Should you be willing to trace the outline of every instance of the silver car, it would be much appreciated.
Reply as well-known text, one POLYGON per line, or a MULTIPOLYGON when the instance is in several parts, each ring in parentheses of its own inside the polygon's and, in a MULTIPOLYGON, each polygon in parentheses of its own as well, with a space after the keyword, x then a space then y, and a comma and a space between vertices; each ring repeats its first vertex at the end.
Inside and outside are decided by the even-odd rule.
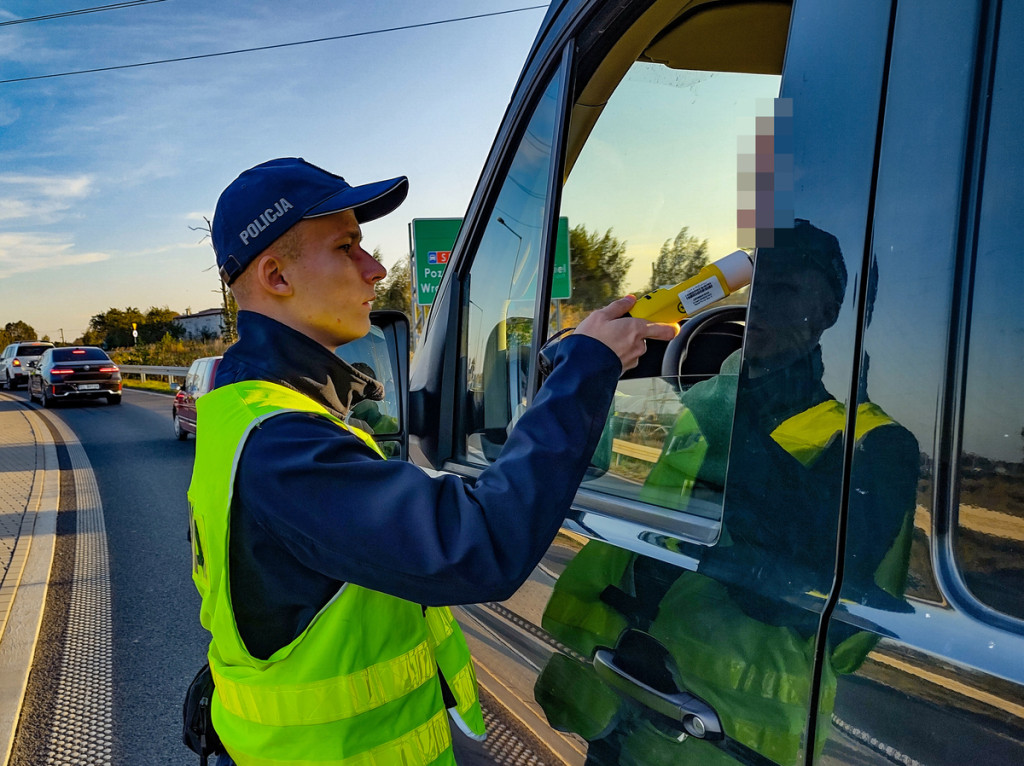
POLYGON ((36 360, 49 348, 53 348, 55 344, 45 341, 21 341, 7 345, 0 360, 0 383, 8 390, 13 390, 22 384, 27 382, 29 362, 36 360))

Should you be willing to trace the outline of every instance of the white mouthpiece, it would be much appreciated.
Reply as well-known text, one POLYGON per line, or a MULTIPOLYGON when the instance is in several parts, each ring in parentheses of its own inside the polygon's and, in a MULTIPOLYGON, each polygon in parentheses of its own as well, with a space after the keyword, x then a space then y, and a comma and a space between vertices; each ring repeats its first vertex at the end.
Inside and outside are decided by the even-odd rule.
POLYGON ((748 254, 742 250, 736 250, 713 263, 722 273, 731 292, 735 291, 749 284, 752 278, 753 270, 753 265, 748 254))

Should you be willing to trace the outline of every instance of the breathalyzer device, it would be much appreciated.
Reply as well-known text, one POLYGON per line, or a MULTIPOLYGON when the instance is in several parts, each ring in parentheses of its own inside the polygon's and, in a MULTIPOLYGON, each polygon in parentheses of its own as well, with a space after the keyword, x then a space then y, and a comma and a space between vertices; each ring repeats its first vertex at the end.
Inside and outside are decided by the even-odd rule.
POLYGON ((640 297, 628 315, 654 322, 665 323, 678 322, 691 316, 701 309, 723 298, 749 284, 753 273, 753 265, 749 255, 744 250, 738 250, 706 266, 694 276, 672 287, 658 289, 640 297))

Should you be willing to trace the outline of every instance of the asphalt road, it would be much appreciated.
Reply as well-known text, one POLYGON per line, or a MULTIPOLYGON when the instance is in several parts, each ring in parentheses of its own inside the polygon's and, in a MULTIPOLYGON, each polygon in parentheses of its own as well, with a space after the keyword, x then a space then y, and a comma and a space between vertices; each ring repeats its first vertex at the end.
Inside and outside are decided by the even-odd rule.
MULTIPOLYGON (((59 418, 73 430, 90 460, 102 501, 109 555, 112 620, 112 747, 107 764, 194 765, 197 759, 180 742, 181 702, 188 682, 204 661, 207 639, 197 620, 199 600, 190 578, 190 552, 186 537, 186 493, 194 457, 194 439, 179 443, 172 434, 169 397, 126 390, 121 406, 90 402, 43 411, 46 418, 59 418)), ((61 650, 62 625, 61 600, 68 573, 64 559, 73 548, 73 520, 62 535, 60 524, 47 611, 11 766, 24 766, 66 762, 40 756, 35 743, 47 738, 54 690, 60 682, 55 657, 61 650)), ((492 738, 486 746, 461 741, 460 762, 465 766, 529 763, 531 759, 511 746, 518 740, 514 724, 491 720, 492 738)), ((855 715, 878 690, 863 683, 844 683, 835 711, 842 717, 870 727, 872 734, 901 744, 918 740, 904 731, 890 731, 885 704, 874 703, 879 719, 868 722, 855 715)), ((825 751, 823 763, 875 763, 878 755, 859 743, 836 741, 825 751)), ((476 646, 478 657, 507 684, 517 676, 515 659, 498 651, 489 653, 476 646)), ((965 756, 992 740, 964 738, 965 756)), ((928 750, 916 745, 912 755, 919 760, 928 750)), ((476 630, 474 619, 464 623, 471 634, 476 630)), ((532 695, 528 688, 519 695, 528 702, 532 695)), ((527 614, 538 610, 524 607, 527 614)))
MULTIPOLYGON (((173 437, 169 396, 125 390, 122 405, 110 406, 103 401, 65 404, 41 412, 47 418, 59 418, 72 429, 84 448, 95 475, 102 503, 109 555, 112 621, 112 749, 105 763, 192 766, 199 760, 181 744, 181 704, 189 681, 204 662, 208 636, 198 623, 199 598, 190 577, 191 555, 187 538, 187 490, 194 459, 194 437, 182 442, 173 437)), ((74 557, 72 513, 62 536, 60 525, 46 613, 10 766, 29 766, 65 762, 46 752, 45 740, 49 736, 67 618, 68 558, 74 557)), ((459 737, 460 762, 465 766, 520 762, 493 756, 482 746, 459 737)), ((24 389, 16 394, 28 400, 24 389)))
MULTIPOLYGON (((199 599, 190 578, 191 557, 186 535, 186 494, 194 456, 194 441, 178 442, 171 431, 170 397, 126 390, 121 406, 109 406, 101 402, 63 405, 43 413, 67 423, 83 445, 94 472, 102 500, 109 554, 112 620, 113 745, 110 764, 195 764, 198 759, 181 744, 181 704, 187 684, 205 660, 206 635, 198 623, 199 599)), ((33 725, 31 712, 44 713, 57 678, 50 677, 46 656, 55 650, 53 639, 39 649, 42 661, 37 660, 12 762, 30 763, 24 738, 40 737, 44 716, 33 725)), ((60 616, 47 606, 41 642, 60 635, 60 616)), ((50 586, 56 597, 60 599, 60 542, 54 564, 58 581, 50 586)))

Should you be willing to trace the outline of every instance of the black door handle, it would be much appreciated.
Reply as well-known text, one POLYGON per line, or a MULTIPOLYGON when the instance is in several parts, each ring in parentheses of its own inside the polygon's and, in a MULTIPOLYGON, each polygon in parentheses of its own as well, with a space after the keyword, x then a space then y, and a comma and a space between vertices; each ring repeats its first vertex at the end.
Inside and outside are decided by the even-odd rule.
POLYGON ((601 648, 596 651, 593 660, 595 671, 605 682, 625 695, 633 698, 643 705, 681 724, 686 733, 698 738, 709 740, 718 740, 724 737, 720 719, 714 710, 705 702, 689 692, 679 690, 672 692, 661 691, 646 683, 626 670, 618 663, 612 650, 601 648))

